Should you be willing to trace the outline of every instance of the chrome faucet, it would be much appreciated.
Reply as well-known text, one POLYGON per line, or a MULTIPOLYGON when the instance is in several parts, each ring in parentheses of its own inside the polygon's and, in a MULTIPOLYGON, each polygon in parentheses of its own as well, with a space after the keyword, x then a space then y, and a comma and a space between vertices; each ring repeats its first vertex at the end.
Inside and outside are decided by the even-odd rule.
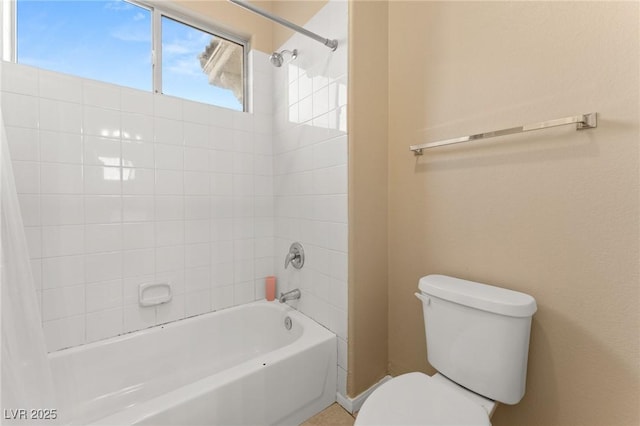
POLYGON ((301 292, 299 289, 295 289, 288 292, 280 294, 279 301, 280 303, 284 303, 289 300, 296 300, 301 298, 301 292))
POLYGON ((290 264, 297 269, 301 269, 304 264, 304 250, 301 244, 297 242, 291 243, 291 245, 287 254, 285 258, 284 268, 286 269, 290 264))
POLYGON ((287 269, 287 268, 291 262, 295 260, 297 257, 298 256, 294 253, 292 252, 288 252, 285 258, 284 268, 287 269))

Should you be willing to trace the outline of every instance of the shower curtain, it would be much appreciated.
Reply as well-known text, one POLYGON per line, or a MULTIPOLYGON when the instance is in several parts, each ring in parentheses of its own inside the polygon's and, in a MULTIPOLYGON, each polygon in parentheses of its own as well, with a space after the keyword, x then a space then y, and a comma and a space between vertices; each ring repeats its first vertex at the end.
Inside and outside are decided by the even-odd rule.
MULTIPOLYGON (((57 409, 55 404, 51 372, 47 356, 33 276, 11 164, 3 116, 0 113, 0 137, 1 141, 0 158, 0 238, 1 242, 0 255, 0 273, 1 345, 0 358, 1 368, 0 423, 5 424, 15 424, 52 423, 36 419, 38 413, 30 410, 47 409, 57 409)), ((0 91, 0 106, 2 100, 0 91)))

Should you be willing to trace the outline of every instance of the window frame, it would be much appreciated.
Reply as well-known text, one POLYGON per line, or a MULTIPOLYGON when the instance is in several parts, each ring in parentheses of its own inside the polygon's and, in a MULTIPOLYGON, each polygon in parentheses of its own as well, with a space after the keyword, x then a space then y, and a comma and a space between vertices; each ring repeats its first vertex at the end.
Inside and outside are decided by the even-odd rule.
POLYGON ((17 63, 17 27, 16 4, 16 0, 0 0, 0 21, 2 24, 1 43, 0 47, 1 55, 1 60, 9 62, 17 63))
MULTIPOLYGON (((243 93, 242 112, 249 112, 249 69, 248 64, 250 44, 249 40, 227 31, 196 15, 184 7, 179 5, 160 0, 121 0, 134 5, 149 10, 151 17, 151 53, 152 93, 163 95, 162 88, 162 17, 166 17, 185 25, 242 46, 243 52, 242 78, 243 82, 243 93)), ((17 0, 0 0, 0 20, 3 24, 2 43, 0 51, 2 60, 17 63, 17 0)), ((209 105, 224 108, 211 102, 209 105)))

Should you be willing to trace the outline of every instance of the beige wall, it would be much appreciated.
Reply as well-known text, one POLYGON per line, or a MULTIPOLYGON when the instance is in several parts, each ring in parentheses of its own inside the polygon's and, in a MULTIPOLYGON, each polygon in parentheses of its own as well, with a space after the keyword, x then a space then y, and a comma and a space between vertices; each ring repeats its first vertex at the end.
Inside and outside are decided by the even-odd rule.
POLYGON ((387 374, 387 329, 388 325, 387 312, 387 183, 387 107, 388 103, 387 92, 387 2, 350 2, 348 107, 349 159, 349 321, 348 396, 356 396, 387 374))
MULTIPOLYGON (((489 283, 528 293, 536 297, 539 308, 533 320, 527 392, 521 404, 499 407, 493 419, 493 425, 640 425, 639 388, 639 141, 639 3, 589 2, 390 2, 389 8, 389 219, 388 223, 389 309, 389 372, 394 375, 414 370, 434 372, 427 363, 421 306, 413 295, 419 277, 436 272, 489 283), (417 159, 407 149, 412 144, 593 111, 599 112, 598 129, 579 132, 566 127, 425 152, 417 159)), ((353 119, 366 112, 366 103, 353 119)))
MULTIPOLYGON (((225 0, 204 1, 200 0, 174 0, 180 5, 199 14, 230 33, 245 37, 250 40, 252 48, 268 53, 276 49, 292 36, 293 31, 286 28, 254 13, 246 10, 225 0)), ((267 11, 277 15, 294 23, 303 26, 310 19, 326 4, 328 0, 255 0, 251 3, 267 11)))
MULTIPOLYGON (((282 1, 274 0, 272 8, 273 13, 298 25, 303 26, 323 7, 327 4, 328 0, 288 0, 282 1)), ((273 34, 272 50, 276 50, 293 35, 293 31, 281 25, 274 25, 273 34)), ((319 34, 323 37, 329 37, 329 34, 319 34)))

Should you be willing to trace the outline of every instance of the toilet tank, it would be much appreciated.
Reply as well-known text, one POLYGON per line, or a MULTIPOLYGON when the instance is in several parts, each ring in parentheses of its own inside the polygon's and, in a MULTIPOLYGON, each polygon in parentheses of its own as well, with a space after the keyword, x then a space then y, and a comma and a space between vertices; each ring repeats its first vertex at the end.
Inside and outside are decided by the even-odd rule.
POLYGON ((428 362, 442 374, 460 385, 488 398, 507 404, 517 404, 523 397, 525 390, 531 319, 537 308, 534 298, 526 294, 502 288, 441 275, 430 275, 420 279, 419 284, 424 315, 428 362))

